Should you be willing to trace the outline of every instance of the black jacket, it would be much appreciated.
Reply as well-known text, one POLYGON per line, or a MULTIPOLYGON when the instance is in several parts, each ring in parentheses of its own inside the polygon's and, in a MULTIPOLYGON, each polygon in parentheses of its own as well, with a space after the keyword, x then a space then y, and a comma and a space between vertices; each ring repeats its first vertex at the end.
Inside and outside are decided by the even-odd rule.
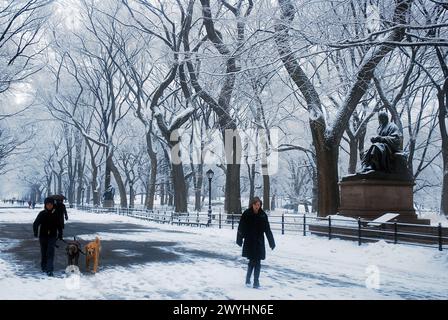
POLYGON ((57 201, 55 205, 56 212, 59 217, 62 227, 63 229, 65 225, 65 221, 66 220, 68 220, 68 216, 65 204, 61 202, 57 201), (65 216, 65 220, 64 220, 64 218, 65 216))
POLYGON ((40 212, 34 222, 33 227, 34 235, 37 236, 39 227, 40 227, 39 238, 55 237, 62 238, 62 226, 60 220, 60 218, 54 208, 51 212, 45 209, 40 212))
POLYGON ((256 259, 265 260, 265 244, 264 235, 265 233, 269 243, 269 245, 272 249, 275 247, 275 243, 273 235, 271 231, 267 215, 262 209, 256 215, 253 211, 252 208, 245 210, 241 217, 238 228, 237 237, 236 241, 239 246, 243 245, 242 256, 251 259, 256 259), (244 246, 243 243, 243 238, 244 240, 244 246))

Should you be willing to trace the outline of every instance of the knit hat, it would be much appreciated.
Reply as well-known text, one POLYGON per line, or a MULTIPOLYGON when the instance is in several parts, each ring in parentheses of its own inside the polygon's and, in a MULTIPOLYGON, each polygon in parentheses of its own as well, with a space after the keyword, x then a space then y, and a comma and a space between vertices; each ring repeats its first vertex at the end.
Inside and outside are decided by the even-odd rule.
POLYGON ((45 206, 47 203, 51 203, 54 204, 54 199, 47 197, 46 199, 45 197, 44 204, 45 206))

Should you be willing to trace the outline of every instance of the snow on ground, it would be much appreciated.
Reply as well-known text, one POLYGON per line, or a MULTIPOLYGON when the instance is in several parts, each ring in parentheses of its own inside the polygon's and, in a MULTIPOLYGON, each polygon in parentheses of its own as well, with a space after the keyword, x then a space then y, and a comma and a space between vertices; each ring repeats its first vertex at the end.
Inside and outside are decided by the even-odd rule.
POLYGON ((447 217, 444 216, 437 213, 424 213, 420 215, 419 218, 426 219, 430 219, 430 221, 431 225, 435 226, 439 225, 440 222, 443 227, 448 227, 448 221, 447 217))
MULTIPOLYGON (((79 278, 75 276, 68 277, 60 270, 58 278, 47 278, 36 270, 23 273, 24 266, 6 249, 17 246, 20 241, 0 238, 0 299, 257 299, 261 300, 272 299, 448 299, 448 258, 447 251, 440 252, 435 249, 401 245, 388 244, 382 241, 376 243, 359 246, 354 242, 308 236, 274 234, 277 245, 273 252, 267 247, 267 259, 263 261, 260 280, 262 289, 245 288, 246 259, 241 257, 241 248, 235 244, 235 230, 158 224, 129 217, 110 214, 96 214, 69 210, 69 219, 64 234, 69 237, 71 227, 81 223, 99 225, 97 232, 76 235, 85 243, 98 235, 106 246, 108 240, 122 240, 130 243, 169 242, 173 244, 159 247, 164 251, 174 254, 181 259, 116 266, 101 265, 100 271, 95 275, 81 274, 79 278), (100 227, 112 224, 126 224, 126 228, 118 233, 100 227), (130 223, 136 227, 127 228, 130 223)), ((21 209, 0 209, 0 223, 5 227, 11 223, 31 224, 39 210, 21 209)), ((133 249, 115 249, 116 254, 124 255, 130 262, 137 257, 133 249)))

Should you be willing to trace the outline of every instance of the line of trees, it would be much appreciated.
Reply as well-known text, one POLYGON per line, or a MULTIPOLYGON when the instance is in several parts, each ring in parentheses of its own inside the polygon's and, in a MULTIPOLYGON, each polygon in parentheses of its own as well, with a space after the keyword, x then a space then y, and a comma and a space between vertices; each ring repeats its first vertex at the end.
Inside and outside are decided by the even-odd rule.
MULTIPOLYGON (((225 212, 241 213, 241 195, 262 195, 265 209, 269 211, 279 195, 286 195, 296 207, 300 204, 322 216, 336 213, 339 205, 338 181, 343 174, 356 172, 360 157, 374 128, 377 110, 386 109, 405 136, 404 148, 416 182, 416 200, 440 193, 440 212, 448 216, 448 132, 446 126, 448 95, 447 5, 443 2, 428 0, 295 1, 209 0, 132 0, 110 1, 81 0, 64 9, 46 1, 8 1, 3 10, 29 15, 20 20, 25 26, 16 26, 18 40, 11 40, 10 62, 18 67, 0 85, 5 91, 16 82, 30 81, 36 91, 35 106, 47 110, 51 117, 52 147, 37 160, 43 169, 27 178, 35 193, 65 193, 70 203, 85 202, 100 206, 102 193, 110 185, 114 185, 122 207, 135 206, 135 194, 140 194, 145 207, 153 209, 158 195, 162 204, 172 205, 177 213, 188 211, 189 195, 194 195, 194 208, 199 211, 204 203, 205 173, 209 165, 202 153, 213 154, 215 161, 211 166, 216 173, 215 194, 223 194, 225 212), (255 152, 250 153, 250 142, 240 129, 251 130, 258 143, 255 152), (274 153, 279 153, 279 170, 275 174, 267 169, 274 153), (227 147, 227 153, 214 152, 213 144, 227 147), (275 141, 275 132, 279 132, 279 142, 275 141), (47 5, 54 10, 39 10, 47 5), (209 131, 219 132, 211 138, 209 131)), ((0 146, 0 171, 2 167, 2 149, 12 153, 10 140, 2 140, 7 147, 0 146)), ((0 19, 15 20, 14 15, 0 14, 0 19)), ((7 37, 0 37, 0 51, 3 43, 7 37)))

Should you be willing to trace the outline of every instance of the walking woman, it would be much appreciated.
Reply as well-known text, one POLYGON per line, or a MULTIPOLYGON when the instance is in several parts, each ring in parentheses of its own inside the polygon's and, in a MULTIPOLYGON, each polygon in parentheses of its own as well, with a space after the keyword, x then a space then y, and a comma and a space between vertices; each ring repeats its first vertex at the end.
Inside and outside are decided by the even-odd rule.
POLYGON ((246 278, 246 285, 250 285, 250 281, 253 271, 254 273, 254 277, 253 288, 260 288, 259 278, 261 267, 261 260, 264 260, 266 256, 264 235, 265 233, 268 240, 270 248, 273 250, 275 247, 275 242, 270 227, 267 215, 261 208, 263 203, 259 197, 254 197, 250 202, 249 208, 243 212, 239 223, 236 242, 241 247, 243 245, 242 256, 249 258, 248 268, 246 278))

